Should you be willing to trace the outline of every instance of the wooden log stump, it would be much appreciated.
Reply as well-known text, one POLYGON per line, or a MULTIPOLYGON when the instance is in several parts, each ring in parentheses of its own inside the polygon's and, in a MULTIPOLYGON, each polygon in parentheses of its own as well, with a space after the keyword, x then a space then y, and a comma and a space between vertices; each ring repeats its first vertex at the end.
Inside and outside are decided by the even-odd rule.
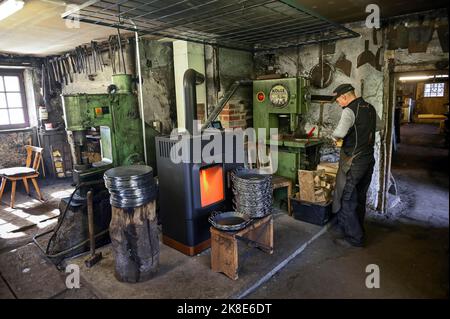
POLYGON ((110 234, 115 262, 115 276, 119 281, 126 282, 140 282, 145 281, 153 277, 158 270, 159 264, 159 256, 160 248, 156 214, 156 202, 152 201, 142 206, 135 208, 122 208, 112 207, 112 217, 110 227, 110 234))

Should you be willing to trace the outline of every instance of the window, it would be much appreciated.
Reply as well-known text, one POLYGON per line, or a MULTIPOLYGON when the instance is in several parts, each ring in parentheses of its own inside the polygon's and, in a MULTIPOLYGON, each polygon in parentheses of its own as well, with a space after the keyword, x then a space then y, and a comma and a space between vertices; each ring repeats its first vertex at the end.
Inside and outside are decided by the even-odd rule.
POLYGON ((11 129, 29 127, 29 121, 24 90, 23 77, 23 70, 10 70, 0 69, 0 130, 5 129, 11 129))
POLYGON ((444 95, 445 83, 426 83, 424 87, 424 97, 444 97, 444 95))

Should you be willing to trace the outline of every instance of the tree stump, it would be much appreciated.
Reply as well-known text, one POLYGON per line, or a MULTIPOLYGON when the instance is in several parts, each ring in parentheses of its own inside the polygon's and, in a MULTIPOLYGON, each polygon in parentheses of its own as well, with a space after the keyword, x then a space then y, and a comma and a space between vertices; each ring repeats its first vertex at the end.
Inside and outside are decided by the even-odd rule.
POLYGON ((156 214, 156 202, 152 201, 142 206, 134 208, 122 208, 112 207, 112 217, 110 227, 110 235, 115 263, 115 276, 119 281, 126 282, 140 282, 145 281, 153 277, 157 272, 159 265, 159 256, 160 248, 156 214))

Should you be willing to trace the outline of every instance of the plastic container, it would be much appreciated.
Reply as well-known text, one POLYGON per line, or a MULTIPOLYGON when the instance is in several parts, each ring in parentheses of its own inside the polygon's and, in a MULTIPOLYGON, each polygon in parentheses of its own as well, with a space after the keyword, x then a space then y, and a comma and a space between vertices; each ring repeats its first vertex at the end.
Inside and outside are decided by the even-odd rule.
POLYGON ((325 203, 312 203, 300 200, 294 197, 291 197, 291 208, 295 219, 314 224, 319 225, 325 225, 329 221, 331 217, 332 201, 325 203))

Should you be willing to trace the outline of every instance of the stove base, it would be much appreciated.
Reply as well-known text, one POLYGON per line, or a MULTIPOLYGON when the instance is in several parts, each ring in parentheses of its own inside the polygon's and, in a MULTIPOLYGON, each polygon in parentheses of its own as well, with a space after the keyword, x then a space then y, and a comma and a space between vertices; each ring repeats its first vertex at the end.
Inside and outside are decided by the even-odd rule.
POLYGON ((211 244, 211 240, 209 239, 206 240, 202 242, 195 246, 188 246, 173 239, 165 235, 163 235, 162 242, 166 245, 179 251, 186 255, 191 256, 192 256, 196 255, 205 250, 209 248, 211 244))

